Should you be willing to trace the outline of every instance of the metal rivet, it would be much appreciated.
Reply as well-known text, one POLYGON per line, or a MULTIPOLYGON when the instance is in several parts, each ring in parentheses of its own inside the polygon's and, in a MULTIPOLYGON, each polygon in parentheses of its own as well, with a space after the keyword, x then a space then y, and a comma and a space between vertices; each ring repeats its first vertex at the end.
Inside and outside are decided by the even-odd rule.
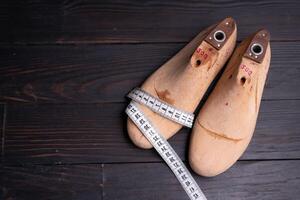
POLYGON ((219 30, 215 32, 214 35, 214 40, 218 42, 224 42, 226 38, 226 34, 221 30, 219 30))
POLYGON ((250 48, 251 52, 252 53, 257 56, 263 53, 263 49, 264 50, 262 45, 258 43, 255 43, 251 45, 251 50, 250 48))

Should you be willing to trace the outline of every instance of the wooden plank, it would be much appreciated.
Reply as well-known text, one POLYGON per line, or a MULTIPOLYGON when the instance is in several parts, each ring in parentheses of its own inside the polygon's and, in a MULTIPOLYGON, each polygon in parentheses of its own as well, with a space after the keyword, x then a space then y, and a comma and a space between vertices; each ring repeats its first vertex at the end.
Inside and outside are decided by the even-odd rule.
POLYGON ((0 195, 1 199, 27 199, 34 200, 45 199, 58 200, 63 199, 86 200, 102 200, 102 191, 103 187, 102 180, 102 170, 100 165, 80 165, 74 166, 27 166, 23 167, 1 166, 1 180, 0 184, 2 192, 0 195))
MULTIPOLYGON (((158 155, 152 150, 141 150, 134 146, 129 139, 126 130, 126 123, 124 111, 126 105, 114 103, 112 104, 104 104, 58 105, 54 104, 42 105, 19 105, 7 104, 7 124, 5 138, 5 163, 15 163, 19 164, 30 163, 43 163, 47 164, 56 163, 100 163, 123 162, 140 162, 161 161, 158 155)), ((298 123, 300 118, 300 100, 284 100, 279 101, 263 101, 254 138, 242 159, 299 159, 300 151, 300 123, 298 123)), ((184 129, 169 140, 171 144, 182 159, 186 160, 190 130, 184 129)))
POLYGON ((295 0, 283 1, 275 0, 253 1, 249 0, 241 2, 237 1, 228 1, 224 2, 214 1, 185 1, 183 4, 180 0, 164 2, 157 0, 149 2, 128 0, 121 1, 97 1, 93 0, 81 1, 42 1, 38 0, 19 2, 18 3, 7 0, 0 3, 0 10, 2 14, 0 18, 2 30, 0 34, 0 42, 5 43, 9 42, 16 43, 116 43, 132 42, 134 43, 145 42, 185 42, 189 40, 201 30, 210 25, 228 16, 233 16, 237 21, 239 29, 239 39, 243 38, 260 28, 265 27, 271 31, 273 40, 300 40, 300 24, 299 1, 295 0))
POLYGON ((4 145, 3 147, 4 142, 4 138, 5 124, 5 104, 1 104, 0 102, 0 161, 2 164, 2 161, 4 153, 4 145))
MULTIPOLYGON (((213 178, 205 178, 194 175, 196 180, 206 195, 208 199, 212 200, 216 199, 229 200, 252 200, 256 199, 273 200, 281 200, 285 199, 294 200, 298 199, 300 192, 300 160, 295 161, 263 161, 239 162, 225 173, 213 178)), ((115 200, 132 200, 136 199, 151 200, 161 199, 168 200, 177 200, 188 199, 180 185, 174 176, 165 164, 157 163, 149 164, 151 163, 143 164, 104 165, 104 199, 115 200)))
MULTIPOLYGON (((118 45, 76 46, 15 46, 1 47, 0 50, 1 59, 0 64, 0 100, 8 103, 15 102, 58 103, 88 103, 111 102, 125 102, 124 96, 133 88, 141 84, 145 79, 148 76, 180 49, 182 48, 184 44, 144 44, 142 45, 118 45)), ((274 42, 272 45, 272 62, 269 77, 264 95, 264 99, 300 99, 300 90, 295 89, 300 85, 300 63, 298 57, 300 53, 300 42, 274 42)))
MULTIPOLYGON (((157 199, 186 199, 185 194, 174 176, 164 163, 137 163, 135 164, 105 164, 103 169, 98 165, 38 166, 27 166, 21 167, 1 166, 1 180, 0 184, 2 189, 1 195, 3 199, 67 199, 81 200, 98 199, 121 200, 146 199, 144 200, 157 199)), ((258 161, 239 162, 228 171, 214 178, 205 178, 193 175, 209 199, 248 199, 270 199, 274 200, 291 199, 297 199, 300 191, 299 185, 300 181, 300 161, 258 161)))

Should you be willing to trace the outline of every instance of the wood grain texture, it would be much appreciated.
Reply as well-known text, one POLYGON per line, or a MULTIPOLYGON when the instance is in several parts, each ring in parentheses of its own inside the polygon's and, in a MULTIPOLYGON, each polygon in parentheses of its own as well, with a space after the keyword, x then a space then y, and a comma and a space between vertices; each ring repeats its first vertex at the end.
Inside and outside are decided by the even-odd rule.
MULTIPOLYGON (((0 4, 0 144, 1 153, 0 174, 0 199, 11 200, 69 199, 76 200, 114 200, 187 199, 186 195, 174 176, 154 150, 142 150, 135 147, 128 138, 125 124, 126 116, 124 112, 127 102, 125 94, 140 84, 155 70, 179 50, 198 33, 206 27, 228 16, 232 16, 237 20, 239 41, 263 26, 271 31, 272 60, 269 77, 264 93, 262 105, 254 137, 245 154, 230 170, 214 178, 204 178, 194 175, 209 200, 252 200, 261 199, 284 200, 297 200, 300 195, 300 78, 300 11, 300 1, 292 0, 233 1, 225 0, 189 1, 179 1, 93 0, 36 0, 20 1, 2 0, 0 4)), ((183 129, 169 141, 182 160, 186 160, 190 130, 183 129)))
MULTIPOLYGON (((50 164, 57 163, 93 163, 128 162, 148 162, 161 160, 157 154, 152 150, 143 150, 139 149, 132 144, 127 135, 125 121, 126 117, 124 113, 125 104, 105 104, 93 105, 89 104, 73 105, 57 105, 53 104, 45 105, 7 105, 7 124, 5 138, 5 163, 19 163, 17 164, 32 163, 37 164, 44 163, 50 164)), ((300 137, 299 133, 300 127, 299 121, 300 117, 300 100, 285 100, 283 101, 263 101, 254 138, 242 159, 291 159, 300 158, 300 137)), ((171 144, 182 159, 186 160, 186 155, 189 139, 189 129, 183 129, 170 140, 171 144)))
MULTIPOLYGON (((0 64, 0 100, 9 103, 19 102, 50 103, 90 103, 113 102, 125 102, 124 96, 133 88, 141 84, 151 73, 165 62, 184 46, 184 44, 143 44, 141 45, 123 45, 69 46, 16 46, 0 47, 0 53, 1 57, 0 64)), ((298 57, 300 53, 300 42, 272 42, 272 58, 269 76, 264 93, 264 99, 300 99, 300 90, 296 89, 300 86, 300 63, 298 57)))
MULTIPOLYGON (((261 199, 284 200, 296 200, 300 194, 300 160, 295 161, 266 161, 254 162, 256 161, 247 162, 241 161, 236 164, 228 171, 214 178, 205 178, 194 175, 198 184, 202 189, 209 200, 254 200, 261 199)), ((188 199, 186 195, 175 177, 165 164, 158 163, 152 164, 136 164, 104 165, 104 199, 115 200, 133 200, 138 199, 151 200, 162 199, 167 200, 188 199)))
POLYGON ((62 0, 48 1, 34 0, 15 3, 9 0, 1 1, 0 7, 1 15, 0 21, 4 31, 0 33, 0 42, 5 43, 9 42, 16 43, 103 43, 176 42, 185 42, 189 40, 198 32, 204 28, 219 21, 228 16, 232 16, 237 20, 239 31, 239 38, 242 38, 260 28, 265 27, 271 31, 273 40, 300 40, 300 27, 299 1, 291 0, 282 2, 278 0, 250 1, 230 1, 226 0, 220 1, 215 0, 211 1, 185 1, 184 3, 179 0, 174 1, 162 2, 158 0, 152 1, 141 1, 125 0, 121 2, 116 0, 112 1, 104 1, 90 0, 84 1, 76 0, 66 1, 62 0))
POLYGON ((23 167, 1 166, 1 180, 0 185, 1 189, 0 198, 4 200, 16 199, 17 200, 36 200, 40 199, 57 200, 63 199, 82 200, 102 200, 103 193, 102 167, 99 165, 80 165, 76 166, 27 166, 23 167))
POLYGON ((4 153, 4 145, 3 147, 4 142, 5 126, 5 104, 0 104, 0 161, 2 164, 2 161, 4 153))
MULTIPOLYGON (((176 179, 165 164, 161 163, 140 163, 138 164, 107 164, 101 165, 53 166, 25 166, 21 167, 5 166, 1 166, 1 180, 0 184, 2 189, 1 199, 20 199, 24 200, 49 199, 53 200, 60 199, 89 200, 99 199, 116 200, 120 200, 124 199, 128 200, 143 199, 147 200, 168 199, 187 199, 186 195, 176 179)), ((205 178, 194 175, 196 180, 205 193, 208 199, 212 200, 225 199, 235 200, 246 199, 244 200, 265 199, 281 200, 283 199, 296 200, 300 193, 300 161, 262 161, 258 162, 254 161, 240 161, 228 171, 214 178, 205 178)))

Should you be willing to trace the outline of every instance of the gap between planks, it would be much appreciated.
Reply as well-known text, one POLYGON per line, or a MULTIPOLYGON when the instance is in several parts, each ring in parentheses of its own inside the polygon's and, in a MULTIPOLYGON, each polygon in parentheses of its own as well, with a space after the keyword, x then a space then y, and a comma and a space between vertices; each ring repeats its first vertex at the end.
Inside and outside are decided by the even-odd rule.
MULTIPOLYGON (((128 41, 122 42, 118 41, 114 42, 96 41, 75 42, 72 41, 68 42, 68 41, 56 43, 57 42, 34 42, 36 43, 28 42, 18 42, 6 43, 0 42, 0 47, 11 47, 26 46, 30 47, 31 46, 90 46, 111 45, 153 45, 157 44, 160 45, 167 44, 165 45, 172 44, 187 44, 194 38, 192 38, 188 41, 169 41, 165 42, 161 41, 156 41, 150 42, 152 41, 146 42, 148 41, 140 42, 132 42, 128 41)), ((279 43, 300 42, 300 40, 296 39, 288 40, 278 39, 280 40, 272 40, 271 38, 270 43, 274 42, 279 43)), ((237 40, 236 43, 239 44, 243 41, 241 40, 237 40)))

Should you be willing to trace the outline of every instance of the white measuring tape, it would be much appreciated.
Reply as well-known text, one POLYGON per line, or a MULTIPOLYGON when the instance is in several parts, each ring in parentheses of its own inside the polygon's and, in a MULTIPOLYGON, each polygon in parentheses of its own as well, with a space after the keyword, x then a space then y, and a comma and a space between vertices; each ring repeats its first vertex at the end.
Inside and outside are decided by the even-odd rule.
POLYGON ((144 91, 139 88, 136 88, 130 92, 127 96, 135 101, 144 105, 148 107, 148 108, 164 117, 169 119, 182 125, 187 127, 192 128, 194 118, 194 114, 193 113, 189 113, 176 108, 169 104, 160 100, 144 91))
POLYGON ((127 106, 126 111, 127 114, 153 146, 167 164, 173 172, 180 183, 191 200, 206 200, 205 196, 190 173, 174 150, 164 137, 157 131, 151 123, 137 106, 135 102, 131 101, 129 105, 127 106))

